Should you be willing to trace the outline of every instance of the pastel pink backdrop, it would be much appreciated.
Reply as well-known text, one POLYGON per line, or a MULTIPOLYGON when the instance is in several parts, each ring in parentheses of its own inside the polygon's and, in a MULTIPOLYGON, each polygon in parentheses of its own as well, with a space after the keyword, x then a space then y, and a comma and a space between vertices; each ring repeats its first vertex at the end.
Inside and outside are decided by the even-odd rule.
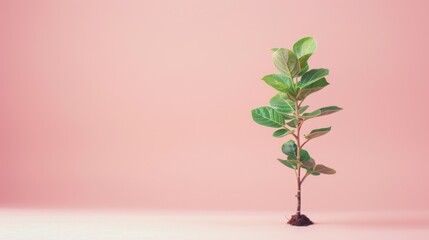
POLYGON ((337 175, 309 178, 303 189, 303 211, 343 210, 428 209, 429 195, 427 190, 429 162, 427 158, 429 128, 427 63, 429 35, 428 3, 424 1, 199 1, 0 1, 0 205, 4 207, 90 207, 174 209, 277 210, 292 211, 295 207, 295 184, 292 172, 277 162, 276 158, 281 156, 280 145, 286 140, 271 138, 272 130, 255 124, 250 117, 250 109, 264 105, 275 92, 260 80, 262 76, 274 72, 269 49, 275 47, 289 47, 302 36, 313 35, 320 46, 310 62, 312 68, 325 67, 331 70, 329 78, 330 86, 309 98, 312 109, 334 104, 343 107, 344 111, 308 122, 304 131, 319 127, 333 126, 328 135, 308 143, 307 148, 317 161, 335 167, 337 175))

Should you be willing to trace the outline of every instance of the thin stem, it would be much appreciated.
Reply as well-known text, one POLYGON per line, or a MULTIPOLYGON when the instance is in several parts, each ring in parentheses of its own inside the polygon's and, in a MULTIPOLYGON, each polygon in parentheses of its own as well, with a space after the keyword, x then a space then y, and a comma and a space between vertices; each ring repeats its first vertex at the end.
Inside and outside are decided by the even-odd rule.
POLYGON ((309 174, 309 172, 307 172, 303 178, 302 178, 301 183, 301 185, 309 174))
POLYGON ((301 146, 302 149, 303 147, 310 139, 308 139, 305 141, 304 142, 301 146))
POLYGON ((297 174, 297 169, 293 169, 297 178, 298 175, 297 174))
POLYGON ((298 139, 298 136, 294 133, 291 134, 296 138, 294 139, 298 139))
POLYGON ((299 103, 298 107, 300 108, 302 103, 303 103, 304 100, 303 100, 299 103))
MULTIPOLYGON (((296 194, 297 200, 297 209, 296 216, 299 217, 300 217, 301 211, 301 172, 300 153, 301 149, 300 138, 300 131, 302 124, 302 122, 298 124, 297 129, 296 137, 297 143, 297 190, 297 196, 296 194)), ((298 119, 299 114, 298 113, 299 111, 299 107, 298 100, 295 100, 296 107, 295 116, 298 122, 299 117, 298 119)))

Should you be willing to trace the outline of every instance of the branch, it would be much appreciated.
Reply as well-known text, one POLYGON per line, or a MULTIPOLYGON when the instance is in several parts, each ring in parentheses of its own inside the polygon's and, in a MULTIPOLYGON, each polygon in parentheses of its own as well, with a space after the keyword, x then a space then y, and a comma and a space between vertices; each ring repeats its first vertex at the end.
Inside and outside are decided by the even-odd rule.
POLYGON ((300 182, 300 184, 302 184, 306 178, 306 177, 310 175, 308 171, 307 172, 300 182))
POLYGON ((290 133, 296 138, 294 139, 298 140, 298 136, 294 133, 290 133))
POLYGON ((299 130, 301 128, 304 122, 305 121, 301 121, 298 126, 299 130))
POLYGON ((301 146, 301 149, 307 142, 311 139, 308 139, 305 141, 304 142, 301 146))

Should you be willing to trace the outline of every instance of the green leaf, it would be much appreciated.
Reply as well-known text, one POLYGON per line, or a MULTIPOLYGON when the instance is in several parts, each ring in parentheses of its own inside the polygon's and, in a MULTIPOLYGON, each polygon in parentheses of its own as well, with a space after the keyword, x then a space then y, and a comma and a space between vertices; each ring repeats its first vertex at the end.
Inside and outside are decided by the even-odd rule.
POLYGON ((300 155, 300 161, 303 167, 304 168, 308 170, 313 168, 315 165, 316 164, 313 158, 311 158, 309 154, 306 150, 302 149, 301 148, 300 155))
POLYGON ((283 114, 287 114, 291 113, 295 111, 295 102, 288 99, 287 95, 283 93, 278 93, 273 97, 271 98, 270 103, 271 107, 275 109, 278 112, 283 114))
POLYGON ((296 42, 293 46, 293 50, 296 54, 298 58, 301 58, 306 55, 310 55, 314 53, 317 48, 317 44, 314 38, 310 37, 304 37, 296 42))
POLYGON ((310 58, 317 48, 317 44, 313 37, 304 37, 296 42, 293 46, 293 50, 296 54, 298 58, 301 70, 298 74, 298 76, 301 76, 308 71, 309 67, 308 63, 308 59, 310 58))
POLYGON ((333 169, 328 167, 321 164, 317 164, 314 169, 313 172, 317 173, 330 174, 334 174, 337 172, 333 169))
MULTIPOLYGON (((301 148, 300 155, 300 162, 303 168, 307 169, 308 170, 313 170, 311 169, 315 166, 315 162, 313 158, 311 158, 309 154, 306 150, 302 149, 301 148)), ((297 157, 298 156, 290 154, 292 155, 288 155, 288 161, 296 161, 297 163, 297 157)))
POLYGON ((307 139, 311 139, 327 134, 331 129, 331 127, 327 127, 329 128, 324 128, 316 129, 312 130, 308 135, 304 134, 304 137, 307 139))
POLYGON ((291 90, 294 88, 292 79, 288 76, 284 74, 271 74, 263 77, 262 80, 272 87, 281 92, 295 92, 291 90))
POLYGON ((302 114, 302 117, 304 120, 319 116, 321 114, 321 110, 319 109, 312 112, 308 113, 306 113, 302 114))
POLYGON ((278 161, 279 161, 286 166, 292 169, 297 169, 297 164, 296 160, 288 160, 278 159, 278 161))
POLYGON ((272 108, 270 107, 259 107, 261 108, 256 108, 251 111, 253 120, 257 123, 264 126, 272 127, 276 128, 283 127, 284 125, 284 116, 277 112, 272 108))
POLYGON ((302 116, 304 120, 311 118, 318 117, 334 113, 343 109, 336 106, 330 106, 328 107, 321 108, 310 113, 304 113, 302 116))
POLYGON ((325 78, 322 78, 318 80, 317 81, 305 86, 298 88, 298 93, 296 99, 300 100, 304 100, 307 96, 322 89, 328 85, 329 85, 325 78))
MULTIPOLYGON (((296 92, 294 93, 290 93, 288 92, 287 94, 289 98, 290 99, 294 101, 297 100, 297 93, 296 92)), ((292 91, 297 91, 293 89, 292 91)))
POLYGON ((309 171, 313 170, 313 169, 316 164, 313 158, 311 158, 307 161, 302 161, 302 165, 304 169, 305 168, 307 170, 311 170, 309 171))
POLYGON ((320 116, 328 115, 336 112, 342 110, 342 108, 335 106, 330 106, 328 107, 320 108, 319 110, 321 111, 321 115, 320 116))
MULTIPOLYGON (((301 148, 300 161, 307 161, 311 159, 311 157, 310 157, 308 152, 306 150, 302 149, 301 148)), ((287 155, 289 160, 297 160, 297 156, 296 154, 297 150, 295 150, 295 154, 292 153, 288 155, 289 154, 285 154, 287 155)), ((293 140, 291 140, 288 142, 292 141, 293 143, 293 140)))
POLYGON ((296 160, 297 148, 297 146, 293 140, 289 140, 289 141, 283 144, 282 147, 282 152, 288 156, 292 158, 292 160, 296 160))
POLYGON ((278 137, 279 138, 287 135, 291 133, 292 133, 294 132, 288 129, 278 129, 280 130, 276 130, 273 134, 274 137, 278 137))
POLYGON ((300 109, 298 111, 299 114, 303 114, 309 107, 307 104, 306 106, 300 107, 300 109))
POLYGON ((309 154, 306 150, 302 149, 301 148, 300 155, 300 160, 301 162, 310 161, 311 158, 309 154))
POLYGON ((313 69, 305 73, 300 80, 297 85, 299 88, 303 88, 315 82, 328 75, 330 70, 321 68, 322 69, 313 69))
POLYGON ((290 120, 295 119, 295 116, 287 115, 288 114, 283 114, 284 119, 286 120, 290 120))
POLYGON ((308 66, 308 63, 301 65, 301 59, 300 61, 301 71, 299 71, 298 76, 299 77, 300 77, 310 69, 310 66, 308 66))
POLYGON ((298 125, 298 120, 294 119, 293 120, 286 123, 287 125, 293 128, 296 128, 298 125))
POLYGON ((279 71, 284 74, 285 74, 291 78, 292 78, 299 73, 301 69, 300 68, 299 61, 296 55, 293 51, 287 49, 281 48, 275 48, 273 49, 272 50, 272 57, 274 64, 279 71))

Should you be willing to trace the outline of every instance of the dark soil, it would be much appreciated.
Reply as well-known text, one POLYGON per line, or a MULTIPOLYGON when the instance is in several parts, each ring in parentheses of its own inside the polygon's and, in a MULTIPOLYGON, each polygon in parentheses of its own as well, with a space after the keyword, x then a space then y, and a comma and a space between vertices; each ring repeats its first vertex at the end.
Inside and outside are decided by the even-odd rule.
POLYGON ((297 215, 292 215, 288 222, 288 224, 295 226, 306 226, 311 225, 314 223, 305 215, 301 214, 298 218, 297 215))

